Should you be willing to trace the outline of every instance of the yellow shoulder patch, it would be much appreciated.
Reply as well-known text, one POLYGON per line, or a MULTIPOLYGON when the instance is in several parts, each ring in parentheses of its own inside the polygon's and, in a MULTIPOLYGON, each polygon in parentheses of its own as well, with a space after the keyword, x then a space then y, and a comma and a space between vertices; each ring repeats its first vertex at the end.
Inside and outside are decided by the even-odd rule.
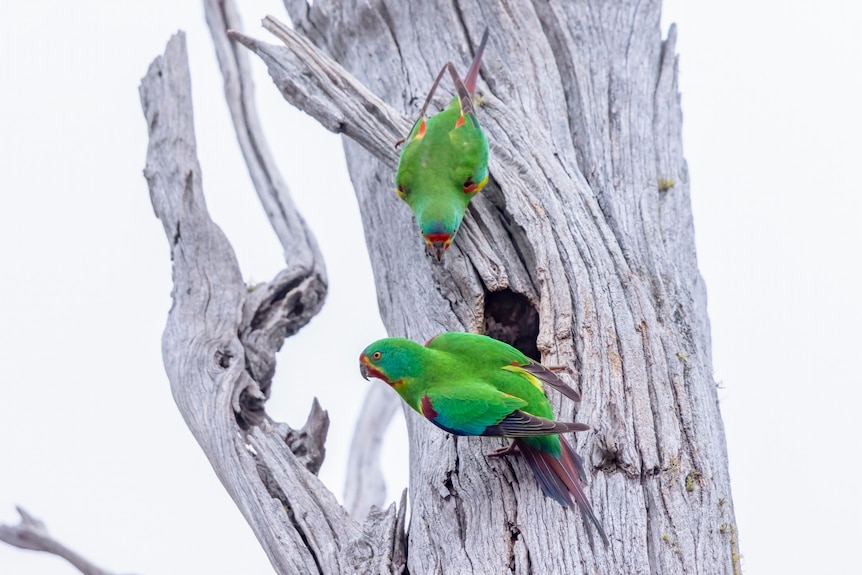
POLYGON ((509 365, 501 367, 503 368, 501 369, 506 370, 516 374, 526 379, 538 389, 543 392, 543 386, 540 380, 532 374, 528 372, 519 366, 515 365, 509 365))

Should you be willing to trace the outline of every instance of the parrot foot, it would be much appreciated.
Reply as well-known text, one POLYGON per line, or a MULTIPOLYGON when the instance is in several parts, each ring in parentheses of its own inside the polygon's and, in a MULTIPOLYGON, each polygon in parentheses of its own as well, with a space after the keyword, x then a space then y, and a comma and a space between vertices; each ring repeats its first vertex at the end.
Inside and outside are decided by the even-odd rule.
POLYGON ((405 142, 406 138, 401 138, 396 142, 394 147, 397 149, 399 147, 405 142))
POLYGON ((507 455, 519 453, 519 450, 515 442, 513 442, 507 446, 490 453, 486 454, 486 457, 499 457, 507 455))

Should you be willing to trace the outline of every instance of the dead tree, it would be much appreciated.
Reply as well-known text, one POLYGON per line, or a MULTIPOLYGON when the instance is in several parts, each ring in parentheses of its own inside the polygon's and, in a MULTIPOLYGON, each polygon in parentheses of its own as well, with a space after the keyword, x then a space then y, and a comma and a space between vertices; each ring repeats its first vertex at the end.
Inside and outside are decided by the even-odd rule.
MULTIPOLYGON (((315 405, 306 428, 297 432, 267 419, 264 409, 278 347, 317 311, 325 295, 326 275, 312 235, 295 211, 259 132, 247 72, 247 54, 223 30, 240 28, 230 2, 206 2, 234 120, 252 177, 284 247, 288 267, 269 284, 249 292, 241 279, 230 245, 207 215, 196 156, 183 36, 175 36, 142 81, 141 95, 150 134, 146 173, 154 206, 170 244, 174 267, 174 301, 163 340, 165 364, 178 406, 220 478, 251 525, 278 573, 451 573, 737 573, 739 569, 725 442, 712 372, 705 289, 696 264, 688 175, 683 155, 674 30, 662 39, 659 3, 578 1, 440 2, 285 0, 295 31, 269 18, 263 24, 283 42, 276 46, 236 32, 230 36, 262 58, 285 99, 344 136, 345 153, 363 217, 382 317, 390 334, 422 341, 446 329, 482 332, 506 340, 546 363, 568 365, 583 399, 579 405, 552 396, 559 418, 590 423, 594 430, 574 438, 591 474, 589 494, 611 540, 611 547, 591 549, 578 516, 542 496, 528 469, 516 458, 489 460, 483 454, 502 445, 499 439, 459 438, 444 434, 409 411, 411 520, 404 529, 404 503, 364 515, 361 510, 382 502, 374 481, 349 495, 350 515, 314 475, 323 453, 326 417, 315 405), (411 215, 390 188, 398 156, 393 144, 405 134, 438 68, 450 59, 463 71, 485 26, 492 30, 479 85, 480 118, 491 145, 491 182, 472 204, 461 231, 441 266, 427 256, 411 215)), ((376 418, 360 421, 359 460, 367 478, 376 467, 375 440, 398 398, 374 391, 368 402, 376 418)))

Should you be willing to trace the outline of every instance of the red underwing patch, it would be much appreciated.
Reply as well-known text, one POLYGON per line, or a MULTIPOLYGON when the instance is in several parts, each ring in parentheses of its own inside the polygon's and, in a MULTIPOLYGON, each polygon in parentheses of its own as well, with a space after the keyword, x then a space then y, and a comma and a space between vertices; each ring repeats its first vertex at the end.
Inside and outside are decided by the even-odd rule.
POLYGON ((420 401, 420 406, 422 414, 428 419, 433 419, 437 417, 438 413, 433 407, 430 399, 427 395, 423 395, 420 401))

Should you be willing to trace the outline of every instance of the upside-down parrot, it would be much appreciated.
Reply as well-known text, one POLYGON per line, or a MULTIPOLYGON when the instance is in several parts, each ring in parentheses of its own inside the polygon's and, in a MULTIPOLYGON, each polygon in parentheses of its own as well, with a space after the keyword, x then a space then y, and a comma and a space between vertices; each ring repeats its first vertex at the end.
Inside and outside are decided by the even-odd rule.
POLYGON ((407 339, 389 338, 372 343, 360 355, 360 371, 366 379, 371 376, 382 380, 395 390, 407 404, 439 428, 456 435, 469 436, 499 436, 515 438, 510 446, 493 452, 489 456, 520 453, 533 472, 543 492, 565 507, 575 504, 580 508, 591 544, 593 539, 590 521, 595 525, 605 545, 608 540, 584 490, 586 475, 582 460, 566 439, 557 434, 590 429, 586 424, 554 421, 551 406, 543 392, 544 383, 575 401, 580 401, 580 395, 551 371, 508 344, 483 335, 447 331, 433 338, 424 346, 407 339))
POLYGON ((412 209, 426 244, 426 249, 440 261, 456 235, 470 200, 484 187, 488 180, 488 142, 476 116, 473 100, 482 57, 489 36, 486 29, 466 76, 462 82, 452 62, 445 63, 432 86, 418 119, 404 141, 396 177, 396 192, 412 209), (442 77, 448 69, 456 88, 456 95, 446 109, 427 119, 425 114, 442 77))

